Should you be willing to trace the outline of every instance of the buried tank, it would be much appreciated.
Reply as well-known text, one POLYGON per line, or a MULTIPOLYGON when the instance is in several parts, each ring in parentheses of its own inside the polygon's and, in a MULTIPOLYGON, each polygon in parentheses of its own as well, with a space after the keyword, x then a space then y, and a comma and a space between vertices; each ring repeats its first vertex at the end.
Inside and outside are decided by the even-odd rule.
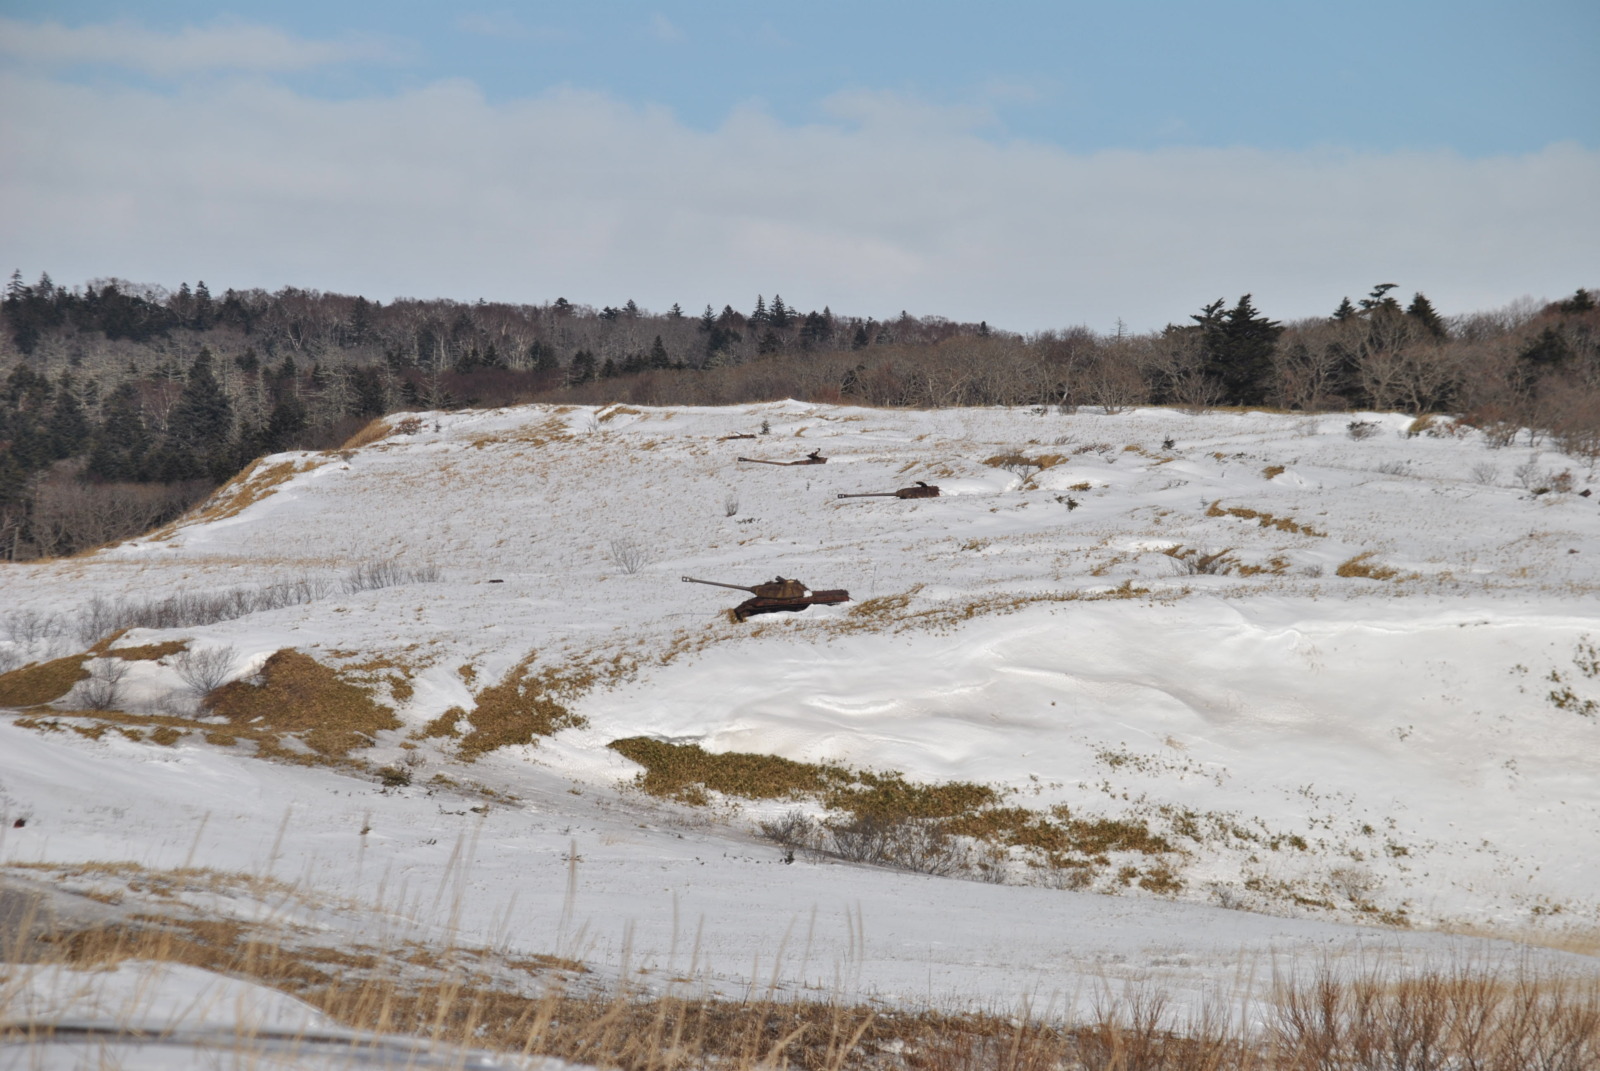
POLYGON ((898 499, 915 499, 940 497, 940 487, 918 480, 913 486, 887 492, 849 493, 840 493, 836 496, 841 499, 850 498, 879 497, 894 497, 898 499))
POLYGON ((742 622, 754 615, 776 612, 797 612, 817 604, 835 604, 849 601, 848 591, 841 589, 811 591, 801 580, 778 576, 771 581, 750 585, 744 585, 698 579, 684 576, 681 582, 703 584, 750 592, 753 596, 729 611, 735 621, 742 622))

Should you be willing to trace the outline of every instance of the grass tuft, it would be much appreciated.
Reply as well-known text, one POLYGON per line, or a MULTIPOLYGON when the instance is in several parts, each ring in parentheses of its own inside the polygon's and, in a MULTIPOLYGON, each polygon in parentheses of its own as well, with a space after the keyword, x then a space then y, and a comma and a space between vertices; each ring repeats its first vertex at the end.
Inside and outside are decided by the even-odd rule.
POLYGON ((335 670, 298 651, 285 648, 270 656, 260 671, 260 684, 242 680, 229 683, 208 694, 203 702, 209 711, 240 727, 265 728, 293 736, 314 752, 327 758, 345 758, 350 751, 371 746, 378 732, 402 727, 393 710, 374 701, 369 689, 344 681, 335 670))

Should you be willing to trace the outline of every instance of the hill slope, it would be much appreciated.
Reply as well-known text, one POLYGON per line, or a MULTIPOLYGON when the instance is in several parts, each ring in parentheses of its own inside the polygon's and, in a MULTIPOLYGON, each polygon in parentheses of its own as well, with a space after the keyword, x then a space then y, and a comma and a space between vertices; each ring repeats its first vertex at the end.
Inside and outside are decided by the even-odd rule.
MULTIPOLYGON (((728 409, 527 409, 431 414, 353 451, 268 457, 173 529, 78 559, 6 569, 10 662, 91 656, 0 678, 0 701, 22 706, 88 675, 50 709, 7 717, 0 806, 27 824, 4 832, 3 858, 89 893, 129 887, 97 862, 271 875, 326 895, 387 903, 389 915, 317 908, 316 922, 344 941, 400 924, 618 967, 700 968, 721 987, 774 979, 915 1001, 1012 999, 1022 992, 1083 993, 1098 977, 1153 977, 1182 991, 1233 984, 1240 961, 1362 947, 1406 960, 1459 948, 1449 938, 1389 927, 1448 927, 1588 948, 1600 919, 1600 678, 1596 507, 1578 461, 1524 448, 1497 449, 1445 420, 1415 435, 1408 418, 1142 411, 1065 415, 1027 410, 878 411, 784 403, 728 409), (679 584, 680 575, 749 584, 778 574, 851 591, 853 602, 734 623, 723 613, 742 593, 679 584), (878 856, 984 882, 849 865, 839 851, 885 829, 900 841, 878 856), (181 673, 216 651, 211 713, 197 709, 181 673), (940 485, 939 499, 837 499, 838 492, 894 490, 916 479, 940 485), (735 459, 793 460, 820 448, 828 464, 780 468, 735 459), (754 835, 787 818, 791 851, 754 835), (733 751, 790 760, 762 766, 714 759, 733 751)), ((194 910, 226 910, 234 892, 179 895, 194 910)))

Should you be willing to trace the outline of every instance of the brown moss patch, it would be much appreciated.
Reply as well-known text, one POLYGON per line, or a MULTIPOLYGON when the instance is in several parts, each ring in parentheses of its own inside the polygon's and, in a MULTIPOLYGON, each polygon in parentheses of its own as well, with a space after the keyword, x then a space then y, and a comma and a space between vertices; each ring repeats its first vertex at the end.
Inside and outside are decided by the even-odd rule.
POLYGON ((850 779, 850 773, 841 767, 798 762, 771 755, 735 752, 709 753, 697 745, 679 745, 644 737, 633 737, 612 741, 606 746, 645 768, 634 783, 649 794, 696 804, 707 803, 706 789, 745 799, 797 799, 817 795, 850 779))
POLYGON ((344 442, 341 447, 342 450, 354 450, 377 442, 389 436, 395 429, 388 421, 382 418, 378 418, 371 421, 344 442))
POLYGON ((212 522, 234 516, 259 501, 275 493, 278 487, 300 473, 314 470, 322 462, 312 459, 301 461, 288 460, 269 465, 263 465, 264 459, 256 459, 203 503, 179 520, 152 534, 151 539, 159 540, 168 538, 180 528, 191 524, 212 522))
POLYGON ((1368 551, 1348 559, 1337 567, 1336 575, 1340 577, 1353 578, 1367 578, 1377 580, 1390 580, 1399 574, 1399 570, 1371 561, 1375 552, 1368 551))
POLYGON ((1315 537, 1326 537, 1327 533, 1299 523, 1288 517, 1278 517, 1272 514, 1243 507, 1234 507, 1222 508, 1219 500, 1212 502, 1206 511, 1206 515, 1212 517, 1230 516, 1246 520, 1255 520, 1262 527, 1269 527, 1285 532, 1315 537))
POLYGON ((88 652, 25 666, 0 675, 0 707, 27 707, 51 702, 65 696, 78 683, 91 677, 83 663, 95 656, 88 652))
POLYGON ((401 728, 393 710, 374 701, 368 689, 342 680, 336 671, 294 649, 283 649, 271 655, 260 671, 261 684, 235 680, 210 693, 205 699, 206 708, 238 727, 265 728, 292 735, 318 755, 343 759, 351 750, 372 746, 379 731, 401 728))
POLYGON ((112 657, 129 661, 154 661, 187 650, 188 641, 176 640, 133 647, 99 650, 98 645, 96 649, 103 657, 112 657))
POLYGON ((530 672, 537 652, 531 652, 506 674, 502 680, 478 693, 474 709, 467 716, 472 730, 460 741, 459 754, 468 761, 499 747, 532 743, 539 736, 550 736, 563 729, 581 727, 587 722, 564 704, 583 694, 600 678, 592 665, 552 666, 538 673, 530 672))

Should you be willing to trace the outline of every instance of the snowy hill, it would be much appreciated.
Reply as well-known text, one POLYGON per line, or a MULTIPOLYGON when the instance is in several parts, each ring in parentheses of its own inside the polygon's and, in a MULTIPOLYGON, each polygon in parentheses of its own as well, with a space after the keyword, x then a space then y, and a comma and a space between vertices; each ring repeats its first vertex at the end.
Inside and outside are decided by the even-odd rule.
MULTIPOLYGON (((768 981, 911 1001, 1009 1001, 1028 991, 1084 1001, 1096 978, 1154 978, 1177 991, 1254 990, 1276 961, 1358 948, 1412 962, 1462 947, 1446 930, 1564 947, 1590 966, 1600 927, 1600 517, 1586 462, 1522 445, 1499 448, 1454 422, 1379 415, 998 410, 883 411, 784 403, 724 409, 547 408, 420 414, 347 451, 267 457, 172 529, 77 559, 6 567, 1 656, 15 671, 0 679, 3 863, 70 891, 131 896, 110 862, 267 875, 349 901, 385 902, 389 915, 324 908, 316 923, 346 941, 403 924, 615 969, 699 970, 725 990, 768 981), (749 585, 779 575, 850 592, 851 602, 734 622, 725 613, 744 593, 679 583, 682 575, 749 585), (935 831, 864 866, 839 857, 868 833, 914 838, 935 831), (837 498, 920 481, 941 487, 938 499, 837 498), (736 459, 797 460, 819 449, 828 463, 780 468, 736 459), (201 710, 194 681, 223 686, 201 710)), ((190 910, 246 911, 250 896, 214 890, 173 894, 190 910)))

